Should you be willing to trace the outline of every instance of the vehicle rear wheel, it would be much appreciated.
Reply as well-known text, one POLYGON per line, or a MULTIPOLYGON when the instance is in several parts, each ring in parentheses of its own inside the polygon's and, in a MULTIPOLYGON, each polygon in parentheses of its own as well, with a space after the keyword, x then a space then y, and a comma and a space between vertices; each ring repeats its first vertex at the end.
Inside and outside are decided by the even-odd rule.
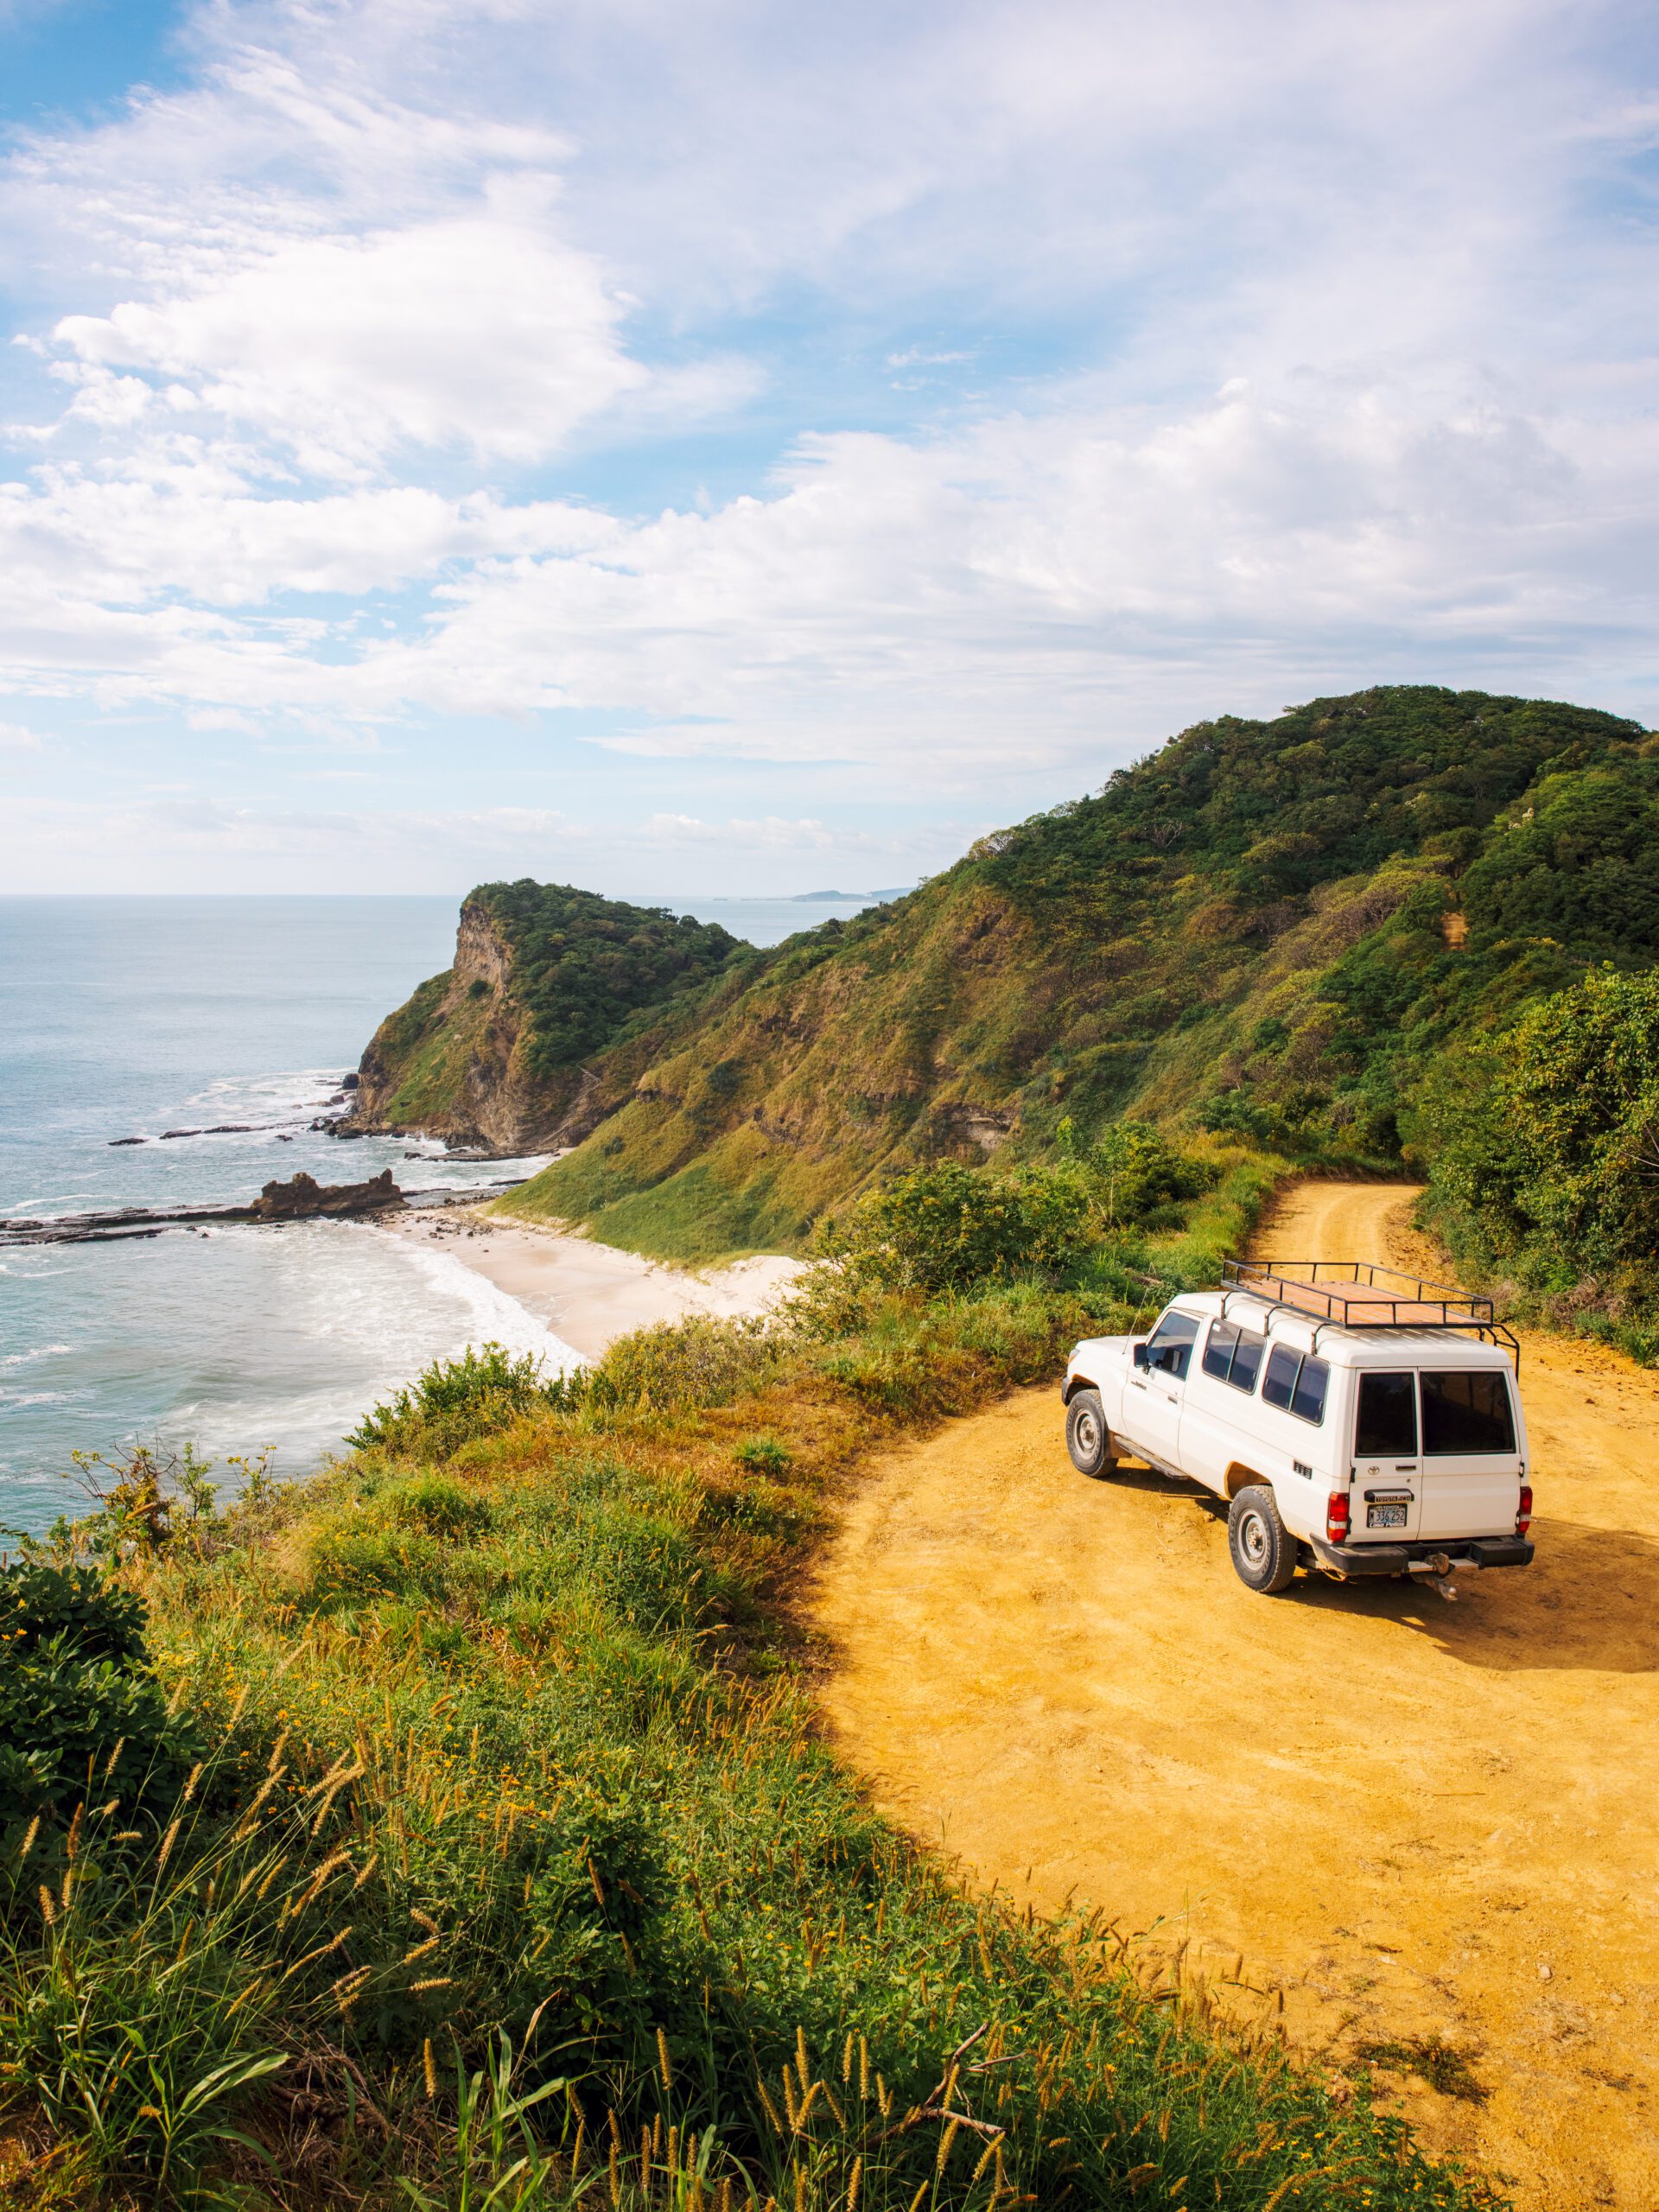
POLYGON ((1278 1594, 1290 1586, 1296 1568, 1296 1546, 1285 1529, 1270 1487, 1253 1484, 1241 1491, 1233 1499, 1229 1516, 1229 1548, 1236 1573, 1248 1587, 1262 1594, 1278 1594))
POLYGON ((1097 1477, 1111 1472, 1117 1465, 1099 1393, 1091 1388, 1084 1388, 1073 1396, 1067 1408, 1066 1434, 1067 1448, 1074 1467, 1087 1476, 1097 1477))

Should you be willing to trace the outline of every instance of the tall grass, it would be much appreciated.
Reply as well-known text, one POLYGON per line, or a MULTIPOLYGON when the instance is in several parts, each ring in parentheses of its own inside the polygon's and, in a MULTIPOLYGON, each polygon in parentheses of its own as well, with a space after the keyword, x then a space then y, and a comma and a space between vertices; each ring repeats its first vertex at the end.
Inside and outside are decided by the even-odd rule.
POLYGON ((1293 2068, 1271 2032, 1225 2027, 1200 1984, 1143 1959, 1099 1916, 1048 1922, 972 1895, 875 1816, 820 1738, 787 1595, 836 1484, 873 1444, 1052 1372, 1075 1333, 1128 1318, 1101 1296, 1018 1285, 931 1306, 888 1295, 836 1336, 801 1316, 777 1334, 655 1333, 613 1356, 613 1391, 533 1405, 460 1441, 447 1401, 430 1434, 407 1424, 308 1491, 281 1497, 123 1573, 144 1589, 163 1683, 218 1746, 184 1803, 135 1834, 89 1801, 76 1833, 12 1839, 0 1973, 0 2090, 10 2126, 67 2202, 317 2206, 797 2208, 808 2212, 1050 2204, 1463 2209, 1498 2200, 1423 2156, 1358 2085, 1328 2085, 1293 2068))

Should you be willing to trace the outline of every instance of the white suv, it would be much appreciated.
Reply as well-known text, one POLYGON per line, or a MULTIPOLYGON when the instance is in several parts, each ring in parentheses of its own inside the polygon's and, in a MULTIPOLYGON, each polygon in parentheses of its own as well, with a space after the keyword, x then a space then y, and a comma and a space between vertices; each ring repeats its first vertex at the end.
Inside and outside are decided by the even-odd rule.
POLYGON ((1228 1262, 1223 1290, 1177 1296, 1146 1338, 1094 1338, 1074 1348, 1063 1388, 1070 1455, 1080 1471, 1099 1477, 1125 1457, 1198 1483, 1229 1502, 1230 1551, 1239 1575, 1253 1590, 1274 1593, 1287 1587, 1299 1564, 1345 1577, 1427 1575, 1530 1563, 1532 1503, 1526 1432, 1510 1332, 1496 1322, 1489 1302, 1370 1263, 1228 1262))

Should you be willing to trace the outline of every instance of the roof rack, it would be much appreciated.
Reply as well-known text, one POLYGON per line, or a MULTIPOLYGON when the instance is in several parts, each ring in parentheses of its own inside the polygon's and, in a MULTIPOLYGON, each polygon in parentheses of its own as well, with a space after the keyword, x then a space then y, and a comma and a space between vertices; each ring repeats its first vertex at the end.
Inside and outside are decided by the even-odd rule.
POLYGON ((1374 1331, 1446 1331, 1467 1332, 1510 1351, 1519 1367, 1520 1345, 1513 1332, 1496 1319, 1492 1300, 1370 1262, 1332 1262, 1223 1259, 1223 1288, 1238 1291, 1313 1319, 1317 1325, 1374 1331))

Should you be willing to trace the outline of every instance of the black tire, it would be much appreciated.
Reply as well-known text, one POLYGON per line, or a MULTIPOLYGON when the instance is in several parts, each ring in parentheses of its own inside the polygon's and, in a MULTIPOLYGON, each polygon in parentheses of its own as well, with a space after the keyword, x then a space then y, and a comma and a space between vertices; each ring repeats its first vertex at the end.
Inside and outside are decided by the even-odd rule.
POLYGON ((1229 1544, 1234 1568, 1248 1587, 1262 1594, 1279 1594, 1291 1585, 1296 1568, 1296 1545, 1283 1526, 1272 1491, 1265 1485, 1249 1485, 1234 1497, 1229 1514, 1229 1544))
POLYGON ((1099 1477, 1111 1472, 1117 1465, 1098 1391, 1086 1387, 1075 1394, 1067 1406, 1066 1433, 1067 1449, 1074 1467, 1087 1476, 1099 1477))

